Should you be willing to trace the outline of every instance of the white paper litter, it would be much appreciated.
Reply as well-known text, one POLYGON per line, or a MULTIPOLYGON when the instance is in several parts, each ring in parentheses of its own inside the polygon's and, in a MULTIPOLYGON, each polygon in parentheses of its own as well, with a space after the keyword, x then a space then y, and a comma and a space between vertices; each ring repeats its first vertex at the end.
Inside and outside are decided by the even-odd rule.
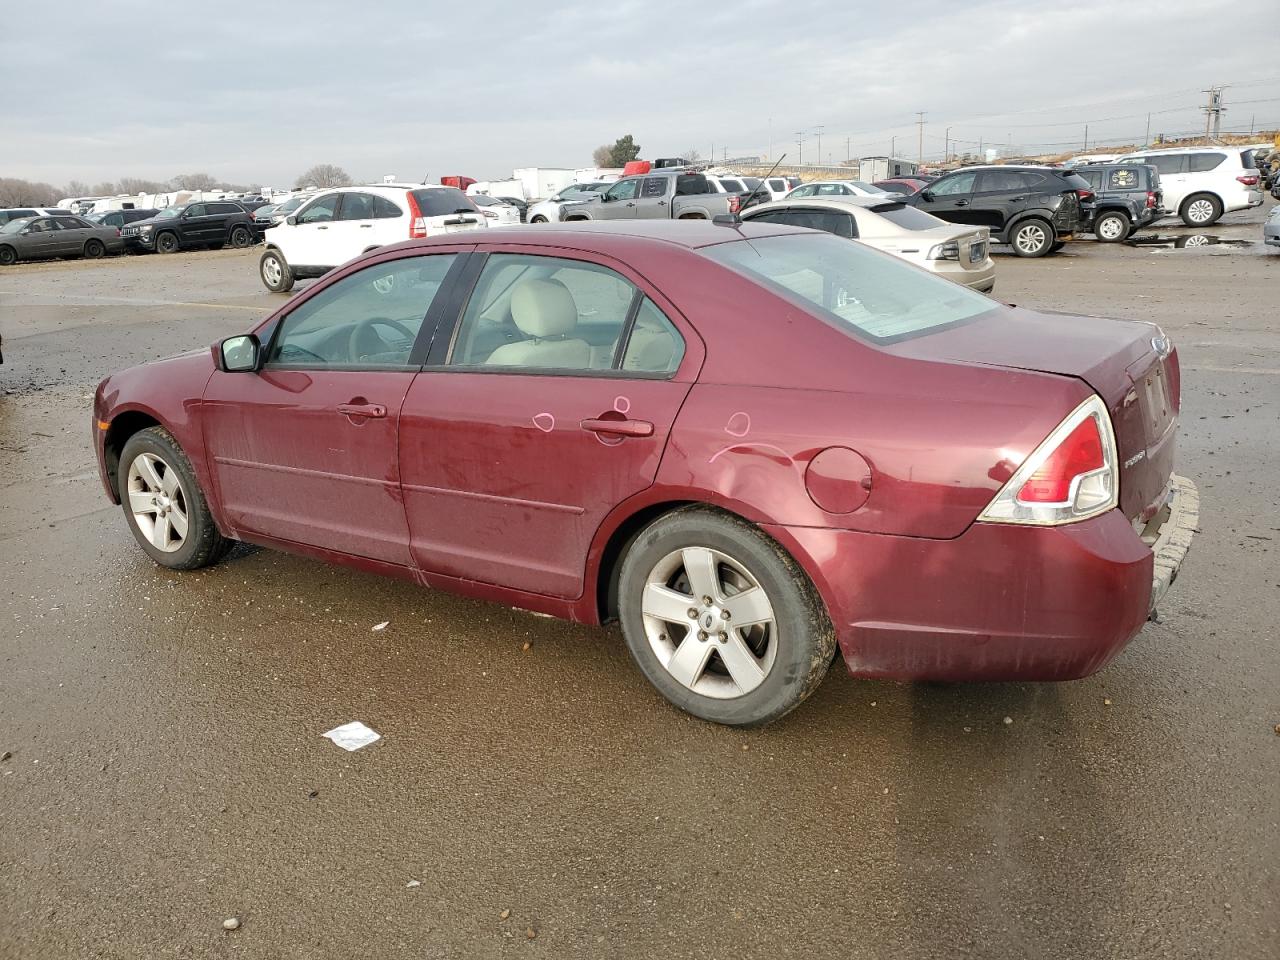
POLYGON ((380 632, 386 629, 389 625, 389 621, 384 621, 373 626, 372 631, 375 632, 380 632))
POLYGON ((321 735, 345 750, 352 751, 358 750, 381 739, 381 735, 364 724, 358 721, 354 721, 335 728, 321 735))

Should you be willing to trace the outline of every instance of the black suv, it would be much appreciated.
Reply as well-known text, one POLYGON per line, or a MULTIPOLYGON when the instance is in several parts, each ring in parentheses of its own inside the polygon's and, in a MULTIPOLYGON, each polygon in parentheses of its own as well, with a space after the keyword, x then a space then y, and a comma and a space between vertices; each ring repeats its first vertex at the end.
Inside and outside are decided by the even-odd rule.
POLYGON ((1100 242, 1121 242, 1135 231, 1168 215, 1162 204, 1163 198, 1157 168, 1149 164, 1091 164, 1074 168, 1075 172, 1089 183, 1096 196, 1096 210, 1091 230, 1100 242))
POLYGON ((1060 249, 1071 236, 1088 228, 1094 212, 1094 194, 1088 183, 1071 170, 1048 167, 1004 165, 961 169, 941 177, 917 193, 896 198, 942 219, 955 223, 989 227, 993 242, 1011 244, 1017 256, 1039 257, 1060 249))
POLYGON ((230 201, 199 201, 162 210, 152 218, 125 225, 121 232, 127 246, 134 249, 172 253, 184 248, 199 247, 220 247, 227 243, 239 248, 251 246, 261 238, 261 231, 249 213, 237 203, 230 201))

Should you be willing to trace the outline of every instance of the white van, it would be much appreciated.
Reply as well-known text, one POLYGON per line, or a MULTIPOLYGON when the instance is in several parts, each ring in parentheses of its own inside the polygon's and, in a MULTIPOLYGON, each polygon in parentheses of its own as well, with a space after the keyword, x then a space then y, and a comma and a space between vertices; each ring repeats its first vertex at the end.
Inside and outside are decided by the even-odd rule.
POLYGON ((267 247, 259 262, 260 276, 265 286, 273 292, 290 291, 297 279, 314 278, 376 247, 411 239, 486 227, 486 219, 463 192, 453 187, 417 184, 383 184, 340 188, 319 192, 281 223, 269 228, 264 237, 267 247))
POLYGON ((1224 146, 1204 146, 1142 151, 1127 155, 1120 162, 1150 164, 1158 169, 1165 207, 1178 213, 1185 224, 1192 227, 1205 227, 1214 223, 1225 213, 1260 206, 1263 201, 1259 175, 1251 148, 1224 146))

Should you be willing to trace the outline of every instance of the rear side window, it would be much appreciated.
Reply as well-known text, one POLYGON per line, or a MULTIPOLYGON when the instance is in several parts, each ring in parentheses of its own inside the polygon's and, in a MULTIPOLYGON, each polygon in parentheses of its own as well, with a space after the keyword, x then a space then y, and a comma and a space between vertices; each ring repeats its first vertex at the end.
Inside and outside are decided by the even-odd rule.
POLYGON ((1249 149, 1247 150, 1242 150, 1240 154, 1241 166, 1246 169, 1252 169, 1256 168, 1256 158, 1253 150, 1249 149))
POLYGON ((666 178, 659 177, 657 178, 647 178, 642 182, 641 198, 661 198, 665 196, 667 180, 666 178))
POLYGON ((373 217, 378 219, 387 218, 397 218, 403 215, 403 211, 392 201, 382 196, 373 196, 373 217))
POLYGON ((716 192, 706 177, 701 174, 685 174, 676 176, 675 195, 682 196, 708 194, 716 192))
POLYGON ((1036 189, 1043 180, 1043 176, 1039 174, 1021 171, 986 170, 979 175, 975 187, 975 192, 1008 192, 1036 189))
POLYGON ((1102 188, 1103 171, 1096 169, 1079 168, 1076 174, 1086 181, 1094 191, 1096 191, 1102 188))
POLYGON ((750 220, 824 231, 848 239, 853 239, 858 235, 852 216, 842 211, 807 209, 800 208, 769 211, 750 220))
POLYGON ((348 193, 343 195, 340 211, 340 219, 345 221, 354 220, 368 220, 374 218, 374 211, 373 196, 362 193, 348 193))
POLYGON ((423 217, 447 216, 462 211, 470 212, 477 209, 471 200, 459 189, 448 187, 416 190, 411 193, 423 217))
MULTIPOLYGON (((1125 166, 1108 170, 1106 174, 1106 181, 1105 190, 1122 191, 1140 189, 1142 175, 1146 171, 1140 166, 1125 166)), ((1096 191, 1096 178, 1088 178, 1096 191)))
POLYGON ((1188 170, 1193 173, 1210 171, 1220 166, 1226 158, 1226 154, 1216 153, 1195 153, 1188 156, 1188 170))
POLYGON ((209 205, 209 213, 217 215, 231 215, 245 212, 243 208, 234 203, 214 203, 209 205))
POLYGON ((93 227, 94 225, 78 217, 60 217, 56 220, 61 229, 80 229, 93 227))
POLYGON ((654 374, 675 374, 684 355, 685 347, 682 337, 664 314, 645 296, 636 315, 622 362, 622 370, 654 374))

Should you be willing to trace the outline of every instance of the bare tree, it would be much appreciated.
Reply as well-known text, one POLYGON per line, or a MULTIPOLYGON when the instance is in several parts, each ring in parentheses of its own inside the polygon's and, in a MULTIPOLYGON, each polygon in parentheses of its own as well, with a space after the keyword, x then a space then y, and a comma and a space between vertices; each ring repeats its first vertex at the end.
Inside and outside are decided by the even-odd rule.
POLYGON ((74 180, 66 185, 66 196, 71 197, 80 197, 90 195, 90 189, 89 185, 80 181, 74 180))
POLYGON ((353 181, 349 174, 340 167, 330 164, 320 164, 311 168, 299 176, 295 182, 295 188, 311 186, 321 188, 338 187, 351 185, 353 181))
POLYGON ((593 162, 596 167, 603 168, 613 167, 613 146, 609 144, 605 144, 598 147, 593 151, 592 156, 593 162))
POLYGON ((112 182, 100 182, 91 189, 90 195, 97 196, 112 196, 120 192, 116 184, 112 182))
POLYGON ((691 146, 681 155, 683 158, 691 163, 696 163, 701 159, 701 155, 697 148, 691 146))
POLYGON ((150 194, 167 192, 169 188, 166 183, 147 179, 126 177, 121 179, 118 185, 120 194, 136 195, 141 194, 150 194))
POLYGON ((170 182, 170 188, 176 189, 196 191, 211 190, 217 187, 218 181, 207 173, 193 173, 174 176, 170 182))
POLYGON ((53 206, 60 197, 60 191, 51 185, 43 182, 32 182, 15 178, 0 178, 0 207, 53 206))

